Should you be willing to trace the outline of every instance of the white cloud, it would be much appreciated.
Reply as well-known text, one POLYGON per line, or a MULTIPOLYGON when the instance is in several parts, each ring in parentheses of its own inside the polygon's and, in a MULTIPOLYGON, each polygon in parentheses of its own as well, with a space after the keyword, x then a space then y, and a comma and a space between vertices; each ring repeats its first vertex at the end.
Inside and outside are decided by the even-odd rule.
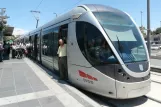
POLYGON ((156 30, 158 28, 151 28, 152 31, 156 30))
POLYGON ((30 31, 19 28, 14 28, 13 35, 18 36, 18 35, 22 35, 30 31))

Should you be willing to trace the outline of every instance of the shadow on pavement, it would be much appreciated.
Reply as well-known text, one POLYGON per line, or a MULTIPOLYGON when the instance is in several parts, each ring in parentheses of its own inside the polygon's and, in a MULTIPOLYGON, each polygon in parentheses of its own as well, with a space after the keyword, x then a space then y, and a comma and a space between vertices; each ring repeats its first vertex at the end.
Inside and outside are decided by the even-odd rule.
POLYGON ((31 58, 30 61, 34 62, 34 63, 44 70, 50 77, 51 75, 53 80, 54 79, 58 81, 58 83, 65 84, 69 84, 69 82, 64 80, 59 80, 59 71, 49 69, 46 67, 42 65, 36 61, 33 61, 31 58))
POLYGON ((147 102, 148 98, 143 96, 141 97, 130 99, 115 99, 109 98, 95 94, 89 92, 81 89, 78 89, 87 95, 92 99, 104 106, 119 107, 131 107, 140 106, 145 103, 147 102))

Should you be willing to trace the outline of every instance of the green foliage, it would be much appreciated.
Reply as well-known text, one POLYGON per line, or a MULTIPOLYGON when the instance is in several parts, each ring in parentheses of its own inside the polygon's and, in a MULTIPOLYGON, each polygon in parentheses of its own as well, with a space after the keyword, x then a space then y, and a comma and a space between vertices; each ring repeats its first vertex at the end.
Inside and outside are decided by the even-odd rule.
POLYGON ((153 32, 156 34, 160 34, 161 32, 161 27, 159 28, 158 28, 153 32))
POLYGON ((0 25, 0 31, 4 30, 3 29, 2 25, 1 27, 0 25))
POLYGON ((4 41, 15 40, 16 38, 16 37, 12 35, 13 36, 6 36, 2 37, 4 38, 4 41))
POLYGON ((0 23, 0 31, 4 30, 8 27, 5 25, 1 25, 0 23))

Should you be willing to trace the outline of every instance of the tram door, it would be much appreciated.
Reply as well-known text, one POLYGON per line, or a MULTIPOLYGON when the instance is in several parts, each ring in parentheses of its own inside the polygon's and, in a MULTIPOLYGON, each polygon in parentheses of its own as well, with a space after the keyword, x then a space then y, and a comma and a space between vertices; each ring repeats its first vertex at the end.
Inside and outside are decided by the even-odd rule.
MULTIPOLYGON (((57 40, 62 39, 63 39, 65 44, 67 45, 68 31, 68 25, 67 24, 60 27, 59 35, 59 39, 57 40)), ((68 65, 67 67, 68 64, 66 62, 67 66, 66 64, 67 68, 67 71, 65 72, 68 72, 68 65)), ((66 59, 68 60, 68 58, 66 59)), ((67 52, 66 51, 66 53, 67 53, 67 52)), ((67 61, 67 62, 68 62, 69 61, 67 61)))

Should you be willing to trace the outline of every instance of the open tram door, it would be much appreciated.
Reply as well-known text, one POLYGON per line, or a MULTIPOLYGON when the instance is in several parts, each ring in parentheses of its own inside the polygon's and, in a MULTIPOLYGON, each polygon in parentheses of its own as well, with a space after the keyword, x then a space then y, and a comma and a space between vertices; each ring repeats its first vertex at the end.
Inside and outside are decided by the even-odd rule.
MULTIPOLYGON (((60 25, 59 33, 58 42, 59 44, 59 39, 63 39, 65 45, 66 44, 67 47, 68 45, 67 46, 68 41, 67 43, 68 37, 68 24, 66 24, 61 26, 60 25)), ((68 62, 67 64, 68 60, 68 53, 66 51, 67 55, 66 68, 67 71, 66 72, 67 76, 66 74, 68 80, 68 62)), ((58 63, 59 63, 59 62, 58 61, 58 63)))

